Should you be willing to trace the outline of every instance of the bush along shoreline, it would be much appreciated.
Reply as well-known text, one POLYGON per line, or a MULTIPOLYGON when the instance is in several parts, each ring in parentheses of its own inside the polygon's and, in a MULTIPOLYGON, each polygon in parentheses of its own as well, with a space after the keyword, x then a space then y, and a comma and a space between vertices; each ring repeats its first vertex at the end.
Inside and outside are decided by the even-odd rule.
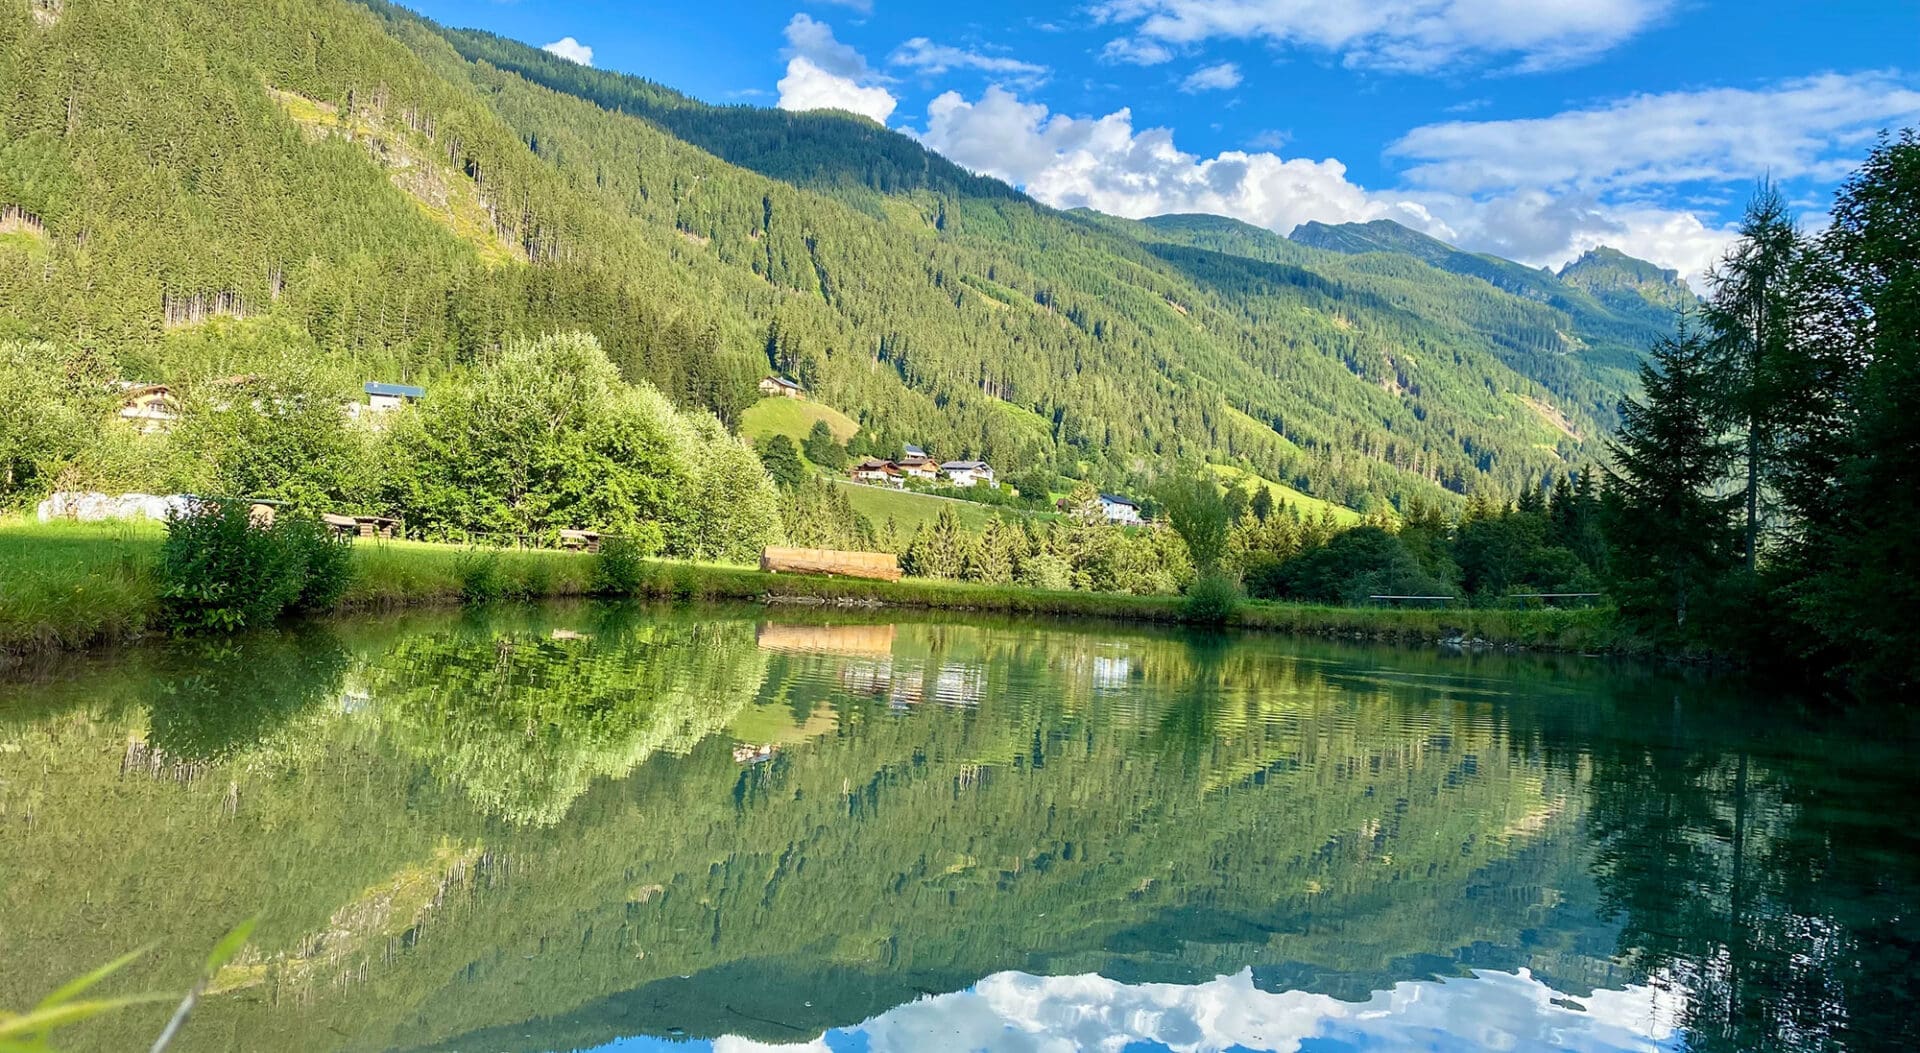
POLYGON ((896 583, 765 573, 754 568, 645 559, 636 548, 613 542, 596 555, 544 550, 491 550, 412 542, 348 543, 329 538, 311 522, 291 516, 267 528, 251 523, 238 504, 178 521, 165 533, 149 528, 55 524, 0 527, 0 659, 9 660, 124 643, 145 637, 235 632, 268 625, 284 614, 337 616, 403 607, 580 598, 731 602, 975 612, 1218 626, 1380 642, 1506 647, 1571 652, 1631 653, 1640 649, 1616 630, 1611 610, 1369 609, 1251 601, 1224 587, 1201 595, 1144 596, 908 579, 896 583))

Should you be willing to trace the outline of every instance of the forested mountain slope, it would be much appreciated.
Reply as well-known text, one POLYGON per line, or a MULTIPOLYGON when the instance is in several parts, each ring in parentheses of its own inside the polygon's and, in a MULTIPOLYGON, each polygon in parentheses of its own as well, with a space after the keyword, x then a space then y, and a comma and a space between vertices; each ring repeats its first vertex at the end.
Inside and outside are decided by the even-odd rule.
POLYGON ((1051 210, 858 117, 707 106, 640 79, 574 66, 501 38, 444 29, 398 8, 333 0, 217 0, 207 3, 0 0, 0 208, 17 208, 31 234, 0 241, 0 334, 86 347, 127 377, 165 379, 189 362, 242 372, 258 347, 299 345, 389 379, 431 380, 512 335, 590 330, 627 375, 734 420, 762 370, 785 370, 890 442, 911 438, 950 456, 985 456, 1010 473, 1042 462, 1113 485, 1132 485, 1179 456, 1230 461, 1350 507, 1520 485, 1593 458, 1644 323, 1613 341, 1558 308, 1410 260, 1315 251, 1260 231, 1259 247, 1208 242, 1169 223, 1139 224, 1051 210))
POLYGON ((1332 225, 1315 222, 1303 223, 1288 236, 1292 242, 1348 254, 1388 253, 1413 257, 1438 269, 1481 280, 1505 292, 1550 306, 1561 315, 1563 347, 1554 350, 1574 353, 1591 374, 1617 370, 1632 373, 1649 342, 1671 330, 1676 309, 1694 298, 1677 274, 1611 249, 1594 250, 1556 274, 1486 254, 1467 252, 1387 219, 1369 222, 1332 225))

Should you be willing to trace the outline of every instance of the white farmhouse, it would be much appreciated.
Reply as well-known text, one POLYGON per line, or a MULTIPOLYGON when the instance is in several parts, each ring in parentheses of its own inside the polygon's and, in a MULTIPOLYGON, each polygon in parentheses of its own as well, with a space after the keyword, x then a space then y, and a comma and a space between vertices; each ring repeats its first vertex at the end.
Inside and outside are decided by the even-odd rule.
POLYGON ((1116 495, 1102 493, 1099 499, 1102 512, 1108 522, 1125 525, 1137 525, 1143 522, 1138 504, 1127 498, 1116 495))
POLYGON ((941 470, 955 487, 970 488, 980 483, 992 488, 998 488, 998 482, 993 468, 984 461, 971 460, 943 462, 940 466, 941 470))

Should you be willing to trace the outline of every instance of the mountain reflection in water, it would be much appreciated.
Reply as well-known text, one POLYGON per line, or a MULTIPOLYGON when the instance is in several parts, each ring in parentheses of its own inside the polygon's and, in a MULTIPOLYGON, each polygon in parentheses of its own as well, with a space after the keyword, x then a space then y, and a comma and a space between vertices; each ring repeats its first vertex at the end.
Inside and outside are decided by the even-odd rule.
MULTIPOLYGON (((1373 650, 1277 639, 996 620, 868 619, 702 608, 639 610, 586 606, 404 616, 217 643, 178 643, 65 662, 0 686, 0 1006, 27 1006, 56 982, 156 940, 118 989, 185 988, 205 951, 236 918, 262 912, 253 946, 220 974, 176 1050, 849 1049, 853 1050, 1864 1049, 1913 1045, 1920 845, 1904 813, 1913 797, 1912 725, 1884 715, 1831 713, 1744 687, 1585 660, 1373 650)), ((165 1011, 140 1009, 82 1026, 75 1049, 145 1048, 165 1011)))

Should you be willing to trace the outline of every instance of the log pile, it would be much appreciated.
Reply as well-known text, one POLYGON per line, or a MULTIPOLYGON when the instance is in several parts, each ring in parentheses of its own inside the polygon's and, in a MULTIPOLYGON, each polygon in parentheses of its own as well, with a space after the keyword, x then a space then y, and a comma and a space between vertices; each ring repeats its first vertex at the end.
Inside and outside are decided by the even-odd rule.
POLYGON ((897 557, 889 553, 858 552, 824 549, 769 547, 762 551, 760 569, 767 572, 844 576, 897 582, 901 575, 897 557))

